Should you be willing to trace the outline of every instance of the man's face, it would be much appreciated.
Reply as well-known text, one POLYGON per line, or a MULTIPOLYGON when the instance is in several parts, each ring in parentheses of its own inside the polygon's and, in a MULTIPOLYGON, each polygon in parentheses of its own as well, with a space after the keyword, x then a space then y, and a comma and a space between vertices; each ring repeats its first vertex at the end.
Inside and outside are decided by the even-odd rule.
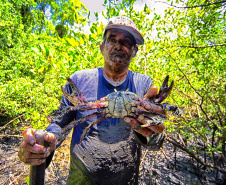
POLYGON ((137 50, 137 46, 134 46, 134 41, 135 43, 133 36, 127 32, 119 29, 111 29, 107 31, 106 36, 105 42, 100 45, 100 48, 105 60, 105 66, 116 72, 118 72, 122 71, 127 68, 128 69, 131 60, 136 54, 137 50))

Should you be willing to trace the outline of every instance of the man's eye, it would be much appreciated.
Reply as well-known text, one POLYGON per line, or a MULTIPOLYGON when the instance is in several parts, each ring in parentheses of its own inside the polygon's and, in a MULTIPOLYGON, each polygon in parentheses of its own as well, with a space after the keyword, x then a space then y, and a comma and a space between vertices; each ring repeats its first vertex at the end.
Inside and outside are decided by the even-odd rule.
POLYGON ((115 43, 116 42, 114 38, 110 38, 109 41, 110 42, 115 43))
POLYGON ((124 40, 123 43, 123 45, 129 46, 133 44, 128 40, 124 40))

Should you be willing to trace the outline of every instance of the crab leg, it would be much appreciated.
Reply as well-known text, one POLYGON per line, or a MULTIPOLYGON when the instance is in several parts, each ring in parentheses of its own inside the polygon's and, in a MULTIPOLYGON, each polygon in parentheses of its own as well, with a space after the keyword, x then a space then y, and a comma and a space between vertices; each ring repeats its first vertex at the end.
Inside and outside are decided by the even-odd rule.
MULTIPOLYGON (((64 108, 62 112, 65 113, 72 111, 83 110, 90 110, 97 109, 105 107, 107 103, 99 101, 95 101, 97 102, 90 102, 85 105, 69 106, 68 106, 65 108, 64 108)), ((71 97, 70 94, 69 97, 71 97)))
POLYGON ((68 106, 63 110, 64 114, 66 111, 66 113, 70 111, 83 110, 89 110, 101 108, 105 106, 107 104, 104 101, 104 99, 99 101, 93 102, 88 102, 86 101, 84 96, 83 95, 78 89, 73 81, 69 78, 67 78, 67 80, 70 85, 72 89, 72 93, 70 95, 69 93, 65 91, 64 87, 61 86, 61 91, 62 89, 63 95, 75 106, 68 106))
POLYGON ((136 109, 136 113, 141 114, 146 118, 148 118, 147 122, 148 123, 144 125, 140 125, 136 128, 139 129, 143 128, 141 127, 146 127, 151 126, 158 125, 162 123, 164 123, 164 122, 166 119, 167 118, 166 115, 165 115, 158 113, 150 111, 146 111, 141 109, 136 109))
POLYGON ((183 109, 174 105, 169 105, 168 103, 165 103, 161 104, 161 105, 165 111, 169 111, 173 113, 172 114, 179 117, 180 116, 183 114, 183 109))
POLYGON ((161 87, 160 88, 159 92, 158 93, 154 99, 154 103, 160 103, 166 99, 172 90, 172 89, 174 85, 174 81, 171 82, 170 86, 168 86, 169 76, 168 74, 165 78, 163 83, 161 87))
POLYGON ((65 140, 66 136, 70 133, 71 129, 80 124, 90 119, 99 115, 101 115, 105 112, 101 111, 98 111, 96 112, 81 118, 77 120, 75 120, 71 122, 65 127, 64 126, 63 131, 60 136, 57 142, 57 147, 60 146, 61 143, 65 140))
POLYGON ((83 133, 80 139, 80 145, 82 141, 93 126, 97 124, 103 120, 107 118, 104 116, 102 117, 101 117, 94 121, 83 130, 83 133))
POLYGON ((144 125, 139 125, 138 124, 137 129, 141 129, 146 127, 160 125, 158 124, 165 123, 163 122, 167 119, 166 118, 159 116, 154 116, 150 117, 147 117, 150 119, 146 121, 148 123, 144 125))

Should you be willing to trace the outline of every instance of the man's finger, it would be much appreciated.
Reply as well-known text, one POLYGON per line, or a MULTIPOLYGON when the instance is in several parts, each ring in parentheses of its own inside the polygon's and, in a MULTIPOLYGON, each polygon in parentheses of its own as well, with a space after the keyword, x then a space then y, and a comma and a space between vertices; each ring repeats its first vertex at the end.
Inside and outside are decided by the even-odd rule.
POLYGON ((139 115, 137 119, 141 122, 144 127, 148 127, 148 124, 150 126, 154 126, 155 124, 155 122, 151 119, 147 117, 146 117, 143 115, 139 115))
POLYGON ((148 136, 154 132, 148 128, 145 128, 137 129, 140 124, 139 121, 134 118, 129 118, 127 117, 123 120, 125 120, 125 122, 131 126, 133 130, 134 130, 144 136, 148 136))
POLYGON ((56 143, 56 136, 53 134, 49 132, 48 131, 44 137, 45 142, 52 144, 52 143, 56 143))
POLYGON ((149 103, 144 101, 140 104, 142 105, 138 105, 137 108, 144 110, 145 110, 158 113, 166 115, 164 114, 166 114, 164 110, 163 111, 162 107, 152 103, 149 103))
POLYGON ((48 147, 46 153, 48 153, 48 155, 54 151, 56 147, 57 141, 56 140, 56 136, 53 134, 48 132, 45 136, 45 138, 44 138, 46 143, 48 143, 48 147))
POLYGON ((158 88, 156 87, 151 87, 147 92, 145 95, 145 99, 148 100, 149 100, 154 97, 158 94, 158 88))
POLYGON ((34 159, 28 158, 30 159, 26 159, 25 163, 24 161, 25 164, 34 165, 39 165, 45 162, 46 161, 45 157, 44 159, 34 159))
POLYGON ((25 159, 46 159, 44 158, 48 157, 46 153, 38 154, 32 153, 28 151, 26 151, 24 155, 25 159))
MULTIPOLYGON (((153 131, 158 133, 162 133, 164 131, 165 127, 163 123, 161 123, 157 125, 154 125, 146 127, 147 128, 153 131)), ((137 119, 144 125, 146 125, 150 123, 150 119, 146 117, 142 116, 144 115, 139 115, 137 119)))
POLYGON ((157 133, 162 133, 163 132, 165 128, 164 123, 163 125, 162 123, 157 125, 146 127, 149 129, 157 133))
POLYGON ((41 145, 36 144, 32 145, 28 143, 26 142, 28 141, 23 141, 20 146, 21 148, 30 152, 35 153, 39 153, 39 154, 47 152, 46 151, 46 147, 45 147, 41 145))
POLYGON ((26 142, 27 141, 29 144, 34 145, 36 141, 36 140, 34 136, 34 134, 36 131, 36 129, 27 129, 23 131, 22 134, 26 142))

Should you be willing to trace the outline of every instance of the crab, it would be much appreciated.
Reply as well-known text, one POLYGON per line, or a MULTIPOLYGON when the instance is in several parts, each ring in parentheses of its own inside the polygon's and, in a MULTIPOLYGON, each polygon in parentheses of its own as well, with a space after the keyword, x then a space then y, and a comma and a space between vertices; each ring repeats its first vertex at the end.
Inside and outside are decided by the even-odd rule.
MULTIPOLYGON (((82 93, 78 89, 74 83, 69 77, 67 80, 70 85, 72 89, 72 94, 67 93, 63 87, 61 87, 63 94, 74 106, 68 106, 63 109, 63 114, 69 111, 80 110, 90 110, 97 109, 97 111, 80 119, 73 121, 67 126, 63 130, 63 135, 66 135, 73 127, 93 117, 99 116, 101 117, 97 119, 84 129, 83 133, 81 137, 80 142, 83 140, 91 128, 98 123, 108 117, 116 118, 133 117, 137 119, 138 115, 142 114, 146 117, 148 117, 150 121, 145 125, 140 125, 135 129, 140 129, 146 127, 163 123, 166 118, 166 115, 150 111, 144 109, 138 108, 139 106, 145 108, 146 104, 154 103, 160 105, 166 111, 171 111, 177 114, 177 106, 172 106, 168 104, 159 104, 166 99, 172 90, 174 85, 174 81, 171 82, 170 86, 168 86, 169 76, 167 75, 158 93, 155 97, 148 101, 144 99, 139 98, 136 94, 128 91, 116 91, 111 93, 106 96, 95 102, 90 102, 86 101, 82 93)), ((58 144, 64 139, 62 135, 62 139, 60 138, 58 144)))

